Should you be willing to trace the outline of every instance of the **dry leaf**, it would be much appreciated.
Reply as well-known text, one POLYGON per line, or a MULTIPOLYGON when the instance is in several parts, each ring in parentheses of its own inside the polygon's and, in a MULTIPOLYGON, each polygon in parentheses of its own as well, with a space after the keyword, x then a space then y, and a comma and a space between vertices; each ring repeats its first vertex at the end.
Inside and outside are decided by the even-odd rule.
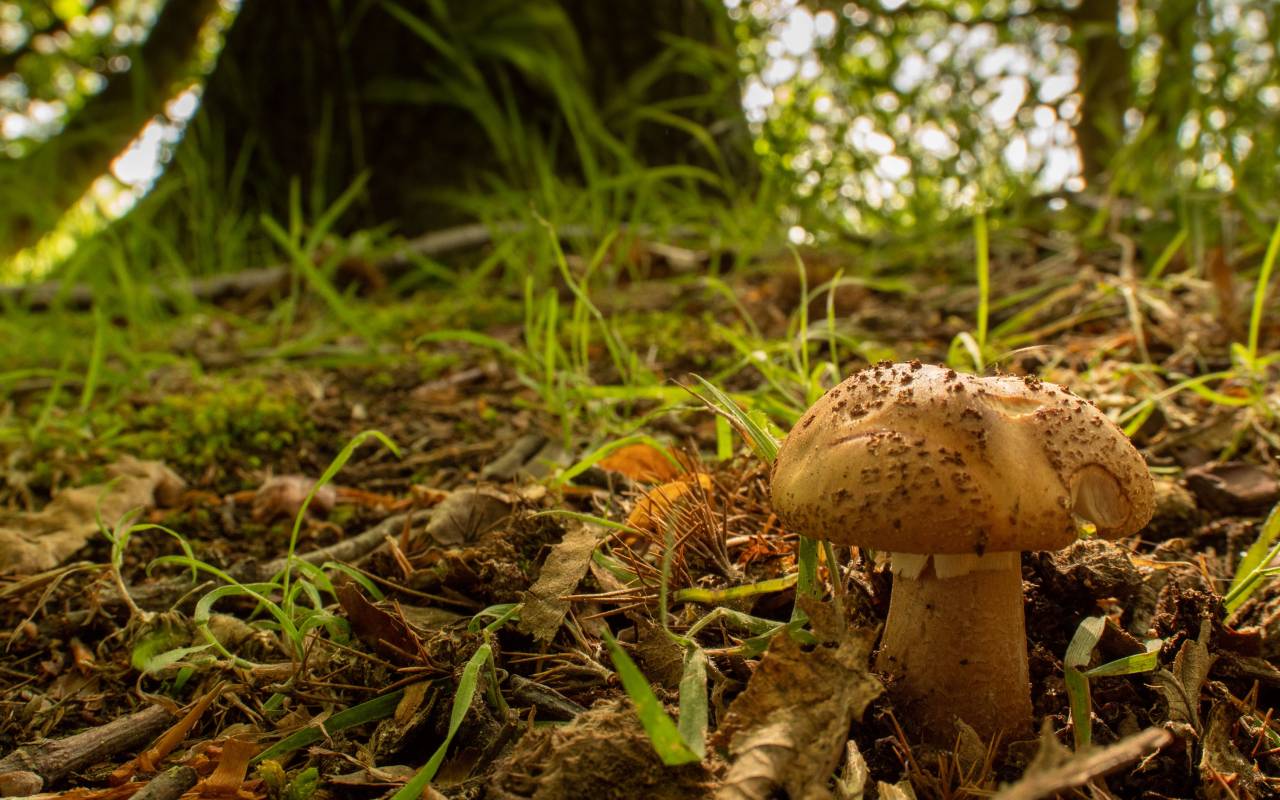
POLYGON ((628 701, 605 700, 582 712, 566 725, 540 726, 526 732, 497 764, 490 775, 485 796, 537 800, 563 800, 567 798, 634 798, 646 800, 694 800, 705 797, 713 775, 702 761, 671 768, 662 764, 628 701))
POLYGON ((36 773, 23 770, 8 771, 0 774, 0 797, 23 797, 36 794, 43 788, 44 780, 36 773))
POLYGON ((917 800, 917 797, 909 781, 904 779, 896 784, 891 784, 881 781, 877 783, 877 790, 880 800, 917 800))
MULTIPOLYGON (((636 504, 627 518, 626 524, 635 529, 657 533, 663 530, 668 519, 681 503, 697 496, 695 486, 689 477, 660 485, 646 493, 636 504)), ((710 493, 713 488, 711 477, 704 473, 699 473, 695 476, 701 492, 710 493)))
POLYGON ((0 514, 0 573, 12 572, 29 574, 55 568, 99 533, 98 516, 106 525, 112 525, 129 511, 172 504, 177 501, 185 483, 160 462, 142 461, 126 456, 106 469, 112 479, 106 483, 60 491, 40 512, 0 514))
POLYGON ((476 488, 451 492, 434 510, 430 521, 426 527, 426 532, 433 544, 449 547, 458 546, 475 541, 509 518, 515 504, 515 499, 504 493, 489 488, 476 488))
POLYGON ((837 780, 835 786, 835 796, 840 800, 862 800, 866 790, 866 786, 869 779, 869 768, 857 745, 853 740, 848 740, 845 746, 845 764, 841 775, 837 780))
POLYGON ((421 655, 421 645, 405 620, 400 616, 389 612, 367 600, 354 582, 348 580, 335 585, 335 593, 355 633, 379 654, 398 664, 415 664, 421 655))
POLYGON ((1280 496, 1280 482, 1268 471, 1255 465, 1241 462, 1213 462, 1187 470, 1185 477, 1186 485, 1195 495, 1203 507, 1226 514, 1244 514, 1261 513, 1273 505, 1280 496))
POLYGON ((1158 670, 1153 675, 1154 682, 1167 701, 1170 721, 1189 726, 1198 734, 1201 730, 1198 708, 1201 688, 1216 657, 1210 654, 1207 645, 1211 624, 1208 620, 1203 620, 1198 640, 1185 640, 1175 658, 1171 670, 1158 670))
MULTIPOLYGON (((300 475, 271 476, 255 491, 252 502, 252 518, 257 522, 267 522, 281 517, 292 518, 298 514, 308 494, 317 483, 314 479, 300 475)), ((335 505, 337 494, 334 486, 327 484, 317 489, 308 507, 308 514, 327 515, 335 505)))
POLYGON ((161 761, 186 739, 191 730, 209 706, 223 691, 225 684, 220 682, 199 698, 183 717, 165 731, 152 746, 111 773, 108 780, 113 785, 124 785, 140 772, 151 773, 157 770, 161 761))
POLYGON ((238 794, 245 779, 249 762, 259 749, 258 745, 249 741, 233 737, 226 740, 214 772, 200 786, 202 796, 208 794, 233 796, 238 794))
POLYGON ((1051 721, 1046 719, 1041 730, 1040 747, 1022 778, 1014 784, 1003 788, 994 796, 992 800, 1033 800, 1050 797, 1087 783, 1140 759, 1170 742, 1174 736, 1162 728, 1149 728, 1103 748, 1091 748, 1073 753, 1061 744, 1054 735, 1051 721))
POLYGON ((619 473, 633 480, 647 483, 670 482, 678 477, 679 471, 669 456, 651 445, 644 443, 638 443, 619 448, 597 463, 602 469, 619 473))
POLYGON ((576 525, 567 530, 561 541, 552 548, 543 565, 537 581, 524 593, 520 627, 540 641, 549 642, 554 638, 569 607, 569 602, 560 598, 571 594, 586 572, 593 552, 600 538, 596 530, 586 525, 576 525))
POLYGON ((1211 709, 1203 740, 1203 750, 1200 762, 1200 772, 1204 796, 1213 800, 1244 797, 1251 798, 1268 796, 1271 791, 1265 777, 1254 762, 1243 754, 1232 739, 1231 732, 1237 721, 1238 717, 1226 703, 1220 703, 1211 709))
POLYGON ((734 760, 716 797, 720 800, 762 800, 776 795, 778 788, 796 800, 830 796, 826 786, 844 751, 850 725, 884 689, 867 666, 874 634, 868 631, 838 632, 835 647, 820 645, 808 653, 786 633, 778 634, 753 674, 745 691, 734 701, 716 737, 730 740, 729 752, 734 760))

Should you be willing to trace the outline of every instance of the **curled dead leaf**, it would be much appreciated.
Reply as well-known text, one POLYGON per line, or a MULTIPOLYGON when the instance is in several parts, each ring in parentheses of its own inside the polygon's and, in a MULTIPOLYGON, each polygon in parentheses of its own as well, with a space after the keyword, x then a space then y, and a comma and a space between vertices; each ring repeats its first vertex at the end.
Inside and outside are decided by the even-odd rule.
MULTIPOLYGON (((269 477, 255 492, 252 503, 252 518, 258 522, 266 522, 280 517, 291 518, 296 516, 316 483, 314 479, 299 474, 269 477)), ((327 484, 317 489, 308 507, 308 513, 322 516, 328 514, 334 506, 337 497, 335 487, 327 484)))
POLYGON ((641 442, 619 448, 600 461, 597 465, 602 469, 619 473, 635 481, 648 483, 667 482, 675 480, 679 475, 679 470, 672 460, 671 456, 646 443, 641 442))
POLYGON ((704 473, 697 473, 696 476, 689 476, 663 484, 649 491, 639 499, 626 520, 627 526, 650 533, 658 534, 665 530, 667 523, 683 504, 711 493, 714 485, 710 476, 704 473))

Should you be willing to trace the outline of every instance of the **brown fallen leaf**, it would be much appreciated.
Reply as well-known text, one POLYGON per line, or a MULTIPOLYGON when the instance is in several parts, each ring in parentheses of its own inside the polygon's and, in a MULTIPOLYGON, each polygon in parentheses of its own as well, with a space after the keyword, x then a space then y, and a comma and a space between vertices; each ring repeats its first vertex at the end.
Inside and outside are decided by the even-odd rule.
POLYGON ((538 727, 526 732, 496 765, 488 780, 486 796, 535 800, 561 800, 565 798, 643 798, 647 800, 693 800, 706 797, 713 780, 711 769, 701 761, 671 768, 662 764, 629 702, 603 699, 565 725, 538 727))
POLYGON ((243 796, 242 789, 250 760, 260 749, 257 744, 244 739, 233 737, 225 740, 215 771, 197 787, 201 796, 230 797, 243 796))
POLYGON ((712 477, 704 473, 697 473, 696 476, 689 476, 663 484, 649 491, 639 499, 627 518, 626 523, 629 527, 656 534, 661 533, 665 528, 667 521, 680 506, 698 496, 698 492, 710 493, 713 489, 712 477), (695 480, 697 485, 701 489, 695 489, 695 480))
POLYGON ((161 761, 186 739, 191 730, 209 706, 221 693, 226 684, 219 683, 196 701, 184 716, 164 732, 152 746, 111 773, 107 780, 113 785, 124 785, 140 772, 151 773, 157 770, 161 761))
POLYGON ((600 461, 597 466, 605 470, 619 473, 635 481, 650 483, 669 482, 675 480, 680 472, 669 455, 646 443, 638 443, 619 448, 600 461))
POLYGON ((581 524, 569 527, 560 542, 553 546, 544 562, 537 580, 524 595, 519 627, 542 642, 549 642, 554 638, 569 608, 569 602, 560 598, 571 594, 588 569, 592 553, 600 539, 600 532, 589 526, 581 524))
POLYGON ((1213 462, 1187 470, 1185 480, 1187 487, 1194 494, 1201 505, 1224 514, 1250 514, 1264 511, 1280 499, 1280 481, 1266 470, 1258 466, 1242 462, 1213 462))
POLYGON ((98 518, 110 526, 129 511, 169 505, 177 501, 184 485, 183 480, 160 462, 138 460, 126 455, 106 470, 110 479, 107 483, 62 490, 39 512, 0 513, 0 573, 32 574, 58 566, 99 533, 98 518))
POLYGON ((351 624, 353 631, 383 657, 400 664, 409 664, 421 659, 421 644, 404 619, 400 616, 391 613, 368 601, 355 583, 349 580, 336 584, 335 593, 351 624))
POLYGON ((1198 640, 1185 640, 1175 657, 1171 669, 1158 669, 1152 676, 1157 689, 1164 695, 1168 706, 1169 721, 1199 734, 1201 730, 1201 721, 1199 715, 1200 692, 1216 657, 1209 652, 1208 641, 1212 624, 1206 619, 1202 623, 1198 640))
POLYGON ((1239 719, 1239 714, 1233 711, 1227 703, 1218 703, 1209 713, 1202 744, 1200 767, 1203 796, 1212 800, 1225 800, 1229 798, 1249 798, 1273 796, 1275 790, 1253 760, 1245 756, 1233 740, 1231 734, 1239 719))
POLYGON ((473 542, 492 530, 509 518, 518 499, 495 489, 482 487, 473 489, 464 489, 452 492, 434 509, 430 522, 426 525, 426 534, 432 544, 449 547, 457 546, 473 542))
MULTIPOLYGON (((281 517, 290 518, 296 517, 308 495, 316 484, 316 480, 302 475, 271 476, 255 491, 252 502, 252 519, 257 522, 267 522, 281 517)), ((336 504, 337 490, 331 485, 327 484, 317 489, 308 507, 308 514, 327 515, 336 504)))
POLYGON ((890 784, 880 780, 877 784, 877 790, 880 800, 917 800, 917 797, 909 781, 904 780, 894 784, 890 784))
POLYGON ((786 633, 776 635, 744 691, 733 703, 716 737, 728 741, 732 764, 716 796, 717 800, 761 800, 777 795, 779 788, 792 798, 830 797, 826 786, 843 755, 850 725, 884 689, 869 670, 869 658, 875 636, 873 631, 846 631, 834 629, 834 617, 825 606, 805 604, 818 637, 837 643, 835 647, 819 646, 808 653, 786 633))
POLYGON ((23 770, 8 771, 0 774, 0 797, 24 797, 36 794, 43 788, 44 780, 35 773, 23 770))

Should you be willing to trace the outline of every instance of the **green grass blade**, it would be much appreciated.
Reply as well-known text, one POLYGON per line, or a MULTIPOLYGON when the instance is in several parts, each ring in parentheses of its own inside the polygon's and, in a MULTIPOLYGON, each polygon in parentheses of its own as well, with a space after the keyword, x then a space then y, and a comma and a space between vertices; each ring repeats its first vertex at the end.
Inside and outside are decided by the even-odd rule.
POLYGON ((537 364, 530 358, 507 343, 490 336, 473 331, 452 329, 430 332, 421 336, 416 340, 416 344, 439 342, 460 342, 490 349, 532 376, 538 373, 537 364))
POLYGON ((1067 689, 1075 746, 1078 751, 1091 744, 1091 698, 1088 678, 1082 670, 1088 663, 1105 627, 1106 617, 1088 617, 1081 622, 1070 642, 1063 660, 1065 681, 1067 689))
POLYGON ((282 583, 284 598, 289 598, 289 587, 298 539, 306 512, 315 495, 323 486, 328 484, 346 464, 358 448, 368 439, 373 438, 379 441, 399 458, 400 454, 398 446, 384 434, 376 430, 365 430, 353 437, 332 461, 318 480, 312 485, 295 517, 287 552, 287 558, 289 565, 284 572, 282 583))
MULTIPOLYGON (((667 714, 658 700, 649 682, 632 660, 618 644, 609 631, 605 629, 604 636, 606 647, 624 688, 636 708, 637 714, 654 750, 664 764, 670 766, 692 763, 702 760, 684 739, 680 730, 667 714)), ((398 797, 393 800, 403 800, 398 797)))
POLYGON ((779 446, 778 440, 755 419, 741 408, 729 395, 699 375, 692 375, 708 394, 710 399, 691 389, 687 390, 714 412, 726 418, 735 428, 748 444, 756 455, 767 464, 772 464, 776 459, 779 446))
POLYGON ((107 321, 100 305, 94 305, 95 329, 89 362, 79 403, 79 410, 82 414, 87 412, 94 396, 100 379, 104 352, 104 340, 107 327, 107 321))
POLYGON ((297 731, 268 748, 251 759, 250 764, 256 764, 268 759, 275 759, 325 738, 344 729, 383 719, 392 715, 403 696, 403 690, 397 690, 339 712, 326 719, 323 726, 309 726, 297 731))
POLYGON ((1149 269, 1147 279, 1152 280, 1158 279, 1177 253, 1185 243, 1188 237, 1188 231, 1185 227, 1180 229, 1173 239, 1166 246, 1149 269))
POLYGON ((1250 597, 1260 584, 1261 579, 1266 568, 1280 553, 1280 507, 1278 503, 1271 511, 1259 532, 1258 537, 1246 552, 1237 569, 1234 577, 1224 599, 1224 605, 1228 614, 1232 613, 1250 597))
MULTIPOLYGON (((987 339, 990 302, 990 281, 988 225, 985 213, 978 213, 974 219, 974 232, 976 256, 976 273, 979 293, 977 315, 977 327, 976 336, 979 353, 985 354, 987 339)), ((979 372, 984 369, 984 364, 978 363, 979 372)))
POLYGON ((480 668, 491 658, 491 645, 485 642, 476 652, 467 663, 460 678, 451 709, 449 727, 446 736, 428 761, 410 781, 393 795, 392 800, 415 800, 421 797, 438 770, 454 737, 471 705, 476 690, 480 668))
POLYGON ((791 574, 778 578, 765 580, 754 583, 720 589, 709 589, 698 587, 691 587, 676 591, 672 596, 673 602, 690 602, 710 605, 782 591, 797 584, 798 574, 791 574))
MULTIPOLYGON (((352 312, 350 304, 313 262, 311 254, 300 249, 286 231, 272 218, 264 214, 260 220, 263 227, 271 238, 285 251, 293 265, 334 314, 347 328, 361 337, 367 343, 373 342, 375 338, 371 330, 359 316, 352 312)), ((336 253, 327 260, 335 262, 341 257, 341 253, 336 253)))
POLYGON ((1163 643, 1162 639, 1152 639, 1147 642, 1145 652, 1123 657, 1087 670, 1082 673, 1086 678, 1119 676, 1149 672, 1157 669, 1159 650, 1163 643))
POLYGON ((1280 251, 1280 221, 1278 221, 1270 239, 1255 286, 1248 338, 1249 367, 1253 369, 1257 358, 1261 324, 1272 271, 1280 251))
POLYGON ((708 660, 705 650, 691 642, 685 649, 682 676, 679 689, 679 714, 677 726, 681 737, 691 751, 701 758, 706 754, 706 734, 709 722, 707 688, 707 668, 708 660))

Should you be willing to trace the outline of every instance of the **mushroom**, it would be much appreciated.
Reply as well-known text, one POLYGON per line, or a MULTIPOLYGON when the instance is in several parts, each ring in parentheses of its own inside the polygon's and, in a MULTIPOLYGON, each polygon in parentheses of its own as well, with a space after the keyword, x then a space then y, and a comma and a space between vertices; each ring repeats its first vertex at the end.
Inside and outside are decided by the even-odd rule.
POLYGON ((1077 539, 1080 519, 1091 522, 1098 535, 1115 539, 1145 526, 1154 510, 1153 484, 1145 462, 1120 429, 1096 407, 1060 387, 1029 377, 974 377, 936 366, 884 362, 850 377, 818 399, 789 433, 778 454, 771 483, 774 508, 786 526, 810 537, 887 552, 895 581, 876 667, 890 675, 895 707, 941 744, 954 739, 957 716, 985 737, 1028 733, 1032 714, 1024 624, 1020 551, 1060 549, 1077 539))

